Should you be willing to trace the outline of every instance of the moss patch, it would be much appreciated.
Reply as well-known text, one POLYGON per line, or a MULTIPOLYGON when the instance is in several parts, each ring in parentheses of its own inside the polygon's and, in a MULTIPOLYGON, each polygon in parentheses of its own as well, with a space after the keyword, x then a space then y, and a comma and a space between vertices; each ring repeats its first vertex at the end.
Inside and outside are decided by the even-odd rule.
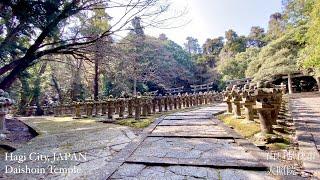
POLYGON ((273 144, 269 144, 265 145, 269 148, 267 149, 274 150, 278 150, 287 149, 290 145, 290 143, 271 143, 273 144))
POLYGON ((259 124, 254 122, 247 123, 243 122, 246 120, 244 118, 236 119, 231 115, 222 114, 217 116, 219 120, 220 120, 226 124, 227 125, 232 127, 236 132, 240 134, 246 138, 250 138, 254 136, 256 134, 260 132, 260 126, 259 124))

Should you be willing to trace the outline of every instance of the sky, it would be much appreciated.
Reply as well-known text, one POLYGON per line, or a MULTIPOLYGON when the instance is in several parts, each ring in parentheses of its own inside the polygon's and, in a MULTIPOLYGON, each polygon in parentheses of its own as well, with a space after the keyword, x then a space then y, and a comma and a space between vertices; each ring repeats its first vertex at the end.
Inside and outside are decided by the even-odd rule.
POLYGON ((259 26, 267 29, 269 17, 273 13, 282 11, 281 0, 172 0, 173 2, 171 8, 177 10, 187 8, 188 11, 184 18, 191 22, 179 28, 167 29, 149 28, 145 29, 145 33, 156 37, 161 33, 165 33, 167 37, 181 45, 184 43, 187 36, 191 36, 197 38, 201 46, 207 38, 211 38, 223 36, 226 30, 231 29, 235 30, 240 35, 248 35, 252 26, 259 26))

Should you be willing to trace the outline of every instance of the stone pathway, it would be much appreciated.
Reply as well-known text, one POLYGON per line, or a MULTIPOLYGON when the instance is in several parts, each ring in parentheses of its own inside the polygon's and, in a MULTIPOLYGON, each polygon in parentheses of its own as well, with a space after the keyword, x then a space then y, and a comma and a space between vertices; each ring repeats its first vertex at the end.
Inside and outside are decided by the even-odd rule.
POLYGON ((0 178, 9 179, 97 179, 103 179, 110 173, 106 170, 110 167, 118 166, 118 163, 110 161, 115 155, 137 136, 127 127, 111 124, 102 123, 92 119, 86 119, 76 120, 69 117, 58 118, 50 117, 30 117, 28 118, 21 118, 25 123, 36 130, 40 135, 36 137, 12 153, 14 157, 26 157, 20 161, 16 159, 10 159, 0 155, 0 178), (34 172, 28 173, 26 172, 14 173, 15 168, 20 170, 29 168, 34 169, 34 172), (52 172, 51 167, 61 171, 52 172), (70 155, 66 160, 65 155, 70 155), (39 171, 44 168, 45 172, 39 171), (61 154, 64 159, 61 159, 60 154, 61 154), (84 154, 85 158, 80 157, 84 154), (44 157, 48 158, 47 162, 44 157), (77 170, 72 172, 71 169, 77 170), (68 172, 64 171, 68 168, 68 172), (6 168, 9 173, 6 173, 6 168))
POLYGON ((299 152, 304 167, 306 171, 311 172, 320 179, 320 153, 319 155, 320 149, 320 93, 313 94, 315 93, 301 93, 297 94, 291 96, 290 101, 290 108, 296 129, 296 138, 298 142, 299 146, 299 152))
POLYGON ((226 109, 225 105, 220 104, 213 107, 206 107, 186 112, 182 112, 176 113, 160 118, 150 126, 144 130, 142 134, 125 148, 110 161, 119 163, 119 167, 114 167, 114 171, 106 178, 111 179, 224 179, 228 180, 233 179, 275 179, 267 173, 269 165, 266 155, 262 151, 238 135, 231 129, 212 116, 226 109))

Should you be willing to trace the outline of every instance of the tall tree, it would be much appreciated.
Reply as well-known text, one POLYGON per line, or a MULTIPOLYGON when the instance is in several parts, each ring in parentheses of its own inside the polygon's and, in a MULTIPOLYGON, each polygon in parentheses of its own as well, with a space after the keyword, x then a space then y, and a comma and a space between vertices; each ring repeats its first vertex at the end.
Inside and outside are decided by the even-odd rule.
POLYGON ((315 78, 317 82, 319 90, 320 92, 320 46, 319 48, 320 40, 320 19, 319 15, 320 11, 320 2, 318 1, 314 1, 308 0, 309 3, 314 2, 313 7, 312 5, 312 10, 310 10, 310 16, 309 27, 306 35, 307 39, 307 43, 306 47, 301 53, 302 58, 301 62, 304 68, 307 69, 311 69, 312 71, 311 75, 312 74, 315 78))
POLYGON ((199 43, 198 44, 198 39, 191 37, 187 37, 186 40, 188 42, 184 43, 184 47, 187 52, 189 52, 190 55, 197 54, 201 53, 201 49, 199 43))
POLYGON ((252 26, 249 34, 248 37, 247 45, 250 47, 257 47, 259 48, 265 45, 266 45, 266 41, 265 37, 266 35, 264 29, 258 26, 253 26, 253 28, 252 26))
POLYGON ((203 63, 208 63, 211 68, 213 68, 216 64, 218 60, 220 51, 221 51, 224 45, 223 38, 224 37, 220 37, 212 39, 207 39, 205 43, 203 44, 202 49, 203 47, 203 52, 202 56, 198 58, 198 62, 203 63))
POLYGON ((146 16, 153 21, 147 24, 156 24, 163 21, 168 18, 161 17, 160 14, 168 10, 168 5, 158 0, 142 1, 136 0, 126 3, 122 3, 105 0, 97 1, 93 0, 83 1, 74 0, 68 1, 59 0, 55 1, 50 0, 42 1, 16 1, 10 0, 8 1, 2 1, 0 5, 1 11, 0 29, 5 32, 2 38, 0 38, 0 49, 2 50, 0 55, 1 63, 0 74, 1 78, 0 83, 0 88, 7 89, 14 82, 18 75, 29 67, 37 63, 40 58, 48 54, 71 54, 74 56, 82 57, 84 55, 83 48, 102 38, 110 35, 118 31, 125 29, 127 25, 134 16, 144 17, 146 16), (70 29, 78 26, 76 14, 80 12, 90 11, 97 9, 108 9, 113 8, 126 9, 122 17, 105 31, 97 36, 97 38, 85 37, 80 34, 70 34, 70 29), (72 19, 74 23, 69 23, 72 19))
POLYGON ((282 36, 285 30, 285 22, 281 13, 278 12, 271 15, 268 24, 268 30, 267 35, 270 40, 274 40, 282 36))

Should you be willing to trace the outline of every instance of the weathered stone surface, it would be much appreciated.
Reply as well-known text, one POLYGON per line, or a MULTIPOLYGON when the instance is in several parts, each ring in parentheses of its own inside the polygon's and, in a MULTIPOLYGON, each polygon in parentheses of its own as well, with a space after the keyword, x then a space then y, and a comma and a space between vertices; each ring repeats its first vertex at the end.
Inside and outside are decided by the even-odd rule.
POLYGON ((223 136, 226 137, 230 137, 224 129, 219 126, 214 125, 200 126, 190 126, 184 125, 186 126, 157 126, 151 135, 171 136, 209 136, 207 137, 214 136, 219 137, 223 136))
POLYGON ((27 156, 27 161, 20 163, 13 161, 5 160, 3 156, 0 159, 0 175, 6 179, 63 179, 106 179, 107 175, 114 171, 112 167, 121 165, 119 163, 113 162, 109 162, 114 156, 118 152, 136 137, 127 127, 103 123, 92 120, 75 120, 70 117, 66 118, 53 118, 46 117, 44 118, 27 118, 23 119, 28 125, 40 129, 42 134, 33 139, 27 144, 21 148, 13 152, 13 155, 23 155, 27 156), (25 174, 4 174, 5 170, 5 167, 9 165, 13 167, 23 167, 27 165, 29 167, 38 167, 48 169, 49 164, 58 168, 70 168, 74 167, 80 172, 74 173, 56 173, 50 174, 49 170, 42 174, 41 173, 25 174), (52 162, 46 162, 28 159, 28 156, 32 153, 45 156, 53 160, 54 154, 74 153, 78 155, 80 153, 85 154, 86 159, 74 160, 59 160, 52 162), (65 122, 66 126, 62 126, 65 122), (74 126, 74 130, 70 128, 74 126))
POLYGON ((221 139, 207 138, 175 138, 153 137, 147 137, 144 141, 127 161, 134 162, 145 162, 177 164, 202 165, 221 166, 229 166, 234 167, 238 166, 245 167, 266 167, 259 163, 257 159, 235 143, 234 144, 234 140, 221 139))
POLYGON ((199 116, 195 115, 193 116, 167 116, 163 119, 168 120, 176 120, 183 119, 181 120, 196 119, 210 119, 210 116, 199 116))
POLYGON ((212 120, 207 119, 205 120, 192 119, 188 120, 164 120, 158 125, 161 126, 167 126, 182 125, 180 126, 187 125, 187 126, 194 125, 217 125, 217 122, 216 122, 212 120))
POLYGON ((304 96, 299 95, 299 97, 291 98, 290 103, 294 124, 296 128, 296 139, 298 140, 299 148, 299 153, 306 156, 302 158, 303 166, 306 171, 314 173, 316 177, 320 178, 320 145, 320 97, 316 95, 310 95, 310 97, 304 96))
POLYGON ((259 172, 246 170, 232 169, 219 169, 203 167, 187 166, 169 166, 165 167, 159 166, 148 166, 139 164, 123 164, 120 168, 110 179, 183 179, 181 180, 190 179, 200 179, 221 180, 219 179, 226 180, 235 180, 244 179, 242 180, 251 179, 257 180, 268 179, 273 179, 272 177, 268 176, 266 172, 263 171, 259 172))

